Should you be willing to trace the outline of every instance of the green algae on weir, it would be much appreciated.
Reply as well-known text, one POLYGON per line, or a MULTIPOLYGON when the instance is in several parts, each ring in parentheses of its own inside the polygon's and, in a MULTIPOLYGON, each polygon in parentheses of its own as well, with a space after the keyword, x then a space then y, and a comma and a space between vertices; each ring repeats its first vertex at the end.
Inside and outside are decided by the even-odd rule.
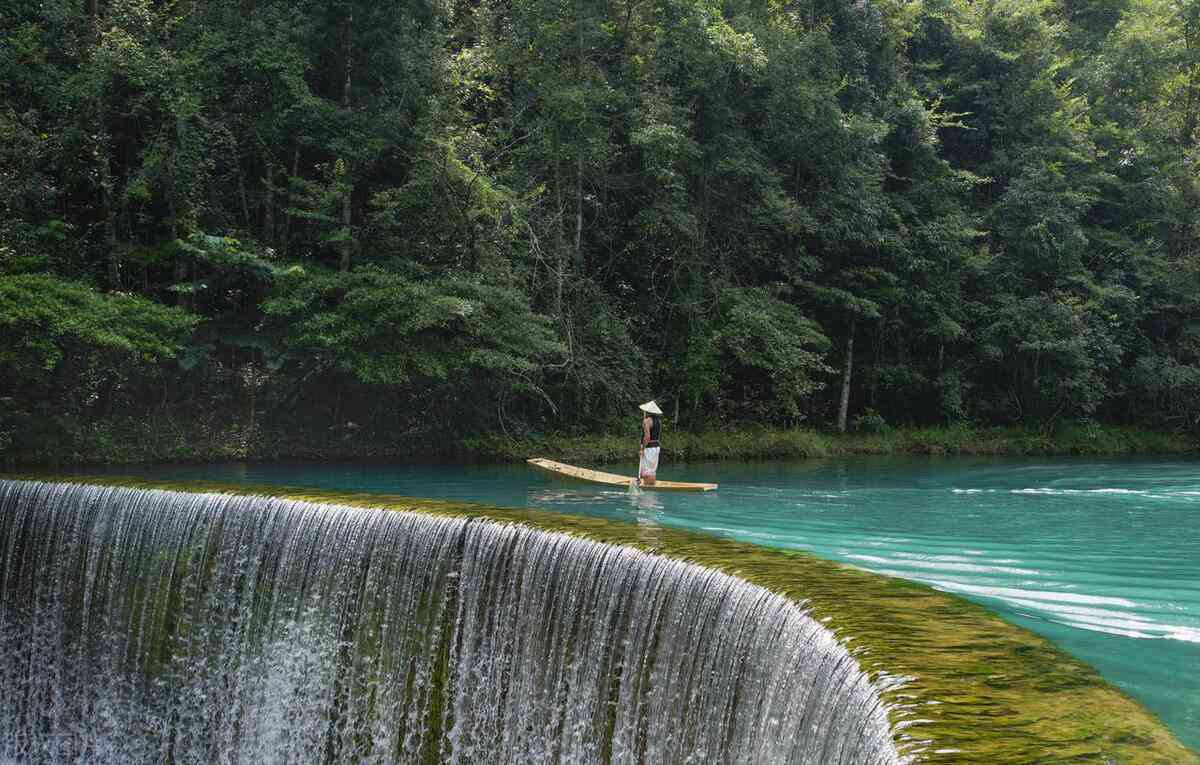
POLYGON ((252 487, 212 482, 169 482, 134 479, 36 475, 40 480, 149 488, 278 496, 314 502, 397 509, 510 522, 635 548, 720 569, 794 599, 806 601, 815 616, 836 632, 871 675, 907 677, 905 686, 884 694, 894 706, 893 723, 902 742, 922 741, 919 762, 1042 763, 1200 763, 1147 710, 1104 681, 1090 668, 1041 638, 1001 620, 982 607, 915 583, 875 575, 800 553, 763 548, 686 531, 550 513, 384 495, 339 492, 290 487, 252 487))

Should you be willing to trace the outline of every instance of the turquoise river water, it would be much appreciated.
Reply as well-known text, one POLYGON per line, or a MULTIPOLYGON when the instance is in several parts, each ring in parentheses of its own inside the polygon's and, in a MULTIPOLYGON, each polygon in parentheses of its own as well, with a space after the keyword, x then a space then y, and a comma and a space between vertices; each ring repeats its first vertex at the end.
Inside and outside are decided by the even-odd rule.
POLYGON ((174 466, 111 471, 162 479, 197 479, 328 488, 530 507, 691 529, 774 547, 802 550, 881 573, 916 580, 985 604, 1009 620, 1041 634, 1090 664, 1161 717, 1187 745, 1200 750, 1200 460, 1106 459, 855 458, 784 463, 698 463, 663 466, 661 478, 720 482, 720 490, 710 494, 626 491, 554 480, 522 465, 488 466, 391 465, 376 463, 277 463, 174 466))

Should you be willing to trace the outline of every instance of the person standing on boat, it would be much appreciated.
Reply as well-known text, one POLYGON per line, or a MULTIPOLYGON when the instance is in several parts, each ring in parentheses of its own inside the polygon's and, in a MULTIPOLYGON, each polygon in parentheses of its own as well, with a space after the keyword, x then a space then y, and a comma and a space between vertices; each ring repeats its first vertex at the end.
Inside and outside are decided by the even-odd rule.
POLYGON ((662 412, 656 402, 652 400, 639 406, 644 415, 642 421, 642 430, 640 443, 639 476, 638 485, 653 486, 655 483, 660 451, 661 419, 662 412))

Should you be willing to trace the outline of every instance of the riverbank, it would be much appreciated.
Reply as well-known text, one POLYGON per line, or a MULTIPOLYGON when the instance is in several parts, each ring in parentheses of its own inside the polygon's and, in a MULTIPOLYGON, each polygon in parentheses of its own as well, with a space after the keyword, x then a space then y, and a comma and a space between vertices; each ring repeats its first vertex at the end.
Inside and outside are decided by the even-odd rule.
MULTIPOLYGON (((312 460, 372 459, 480 462, 514 462, 541 455, 576 464, 600 464, 632 461, 636 455, 636 436, 631 433, 476 435, 454 440, 419 433, 390 437, 350 428, 338 431, 303 431, 267 427, 249 435, 235 423, 222 427, 163 418, 102 422, 73 434, 69 442, 46 438, 35 444, 10 443, 0 453, 0 465, 10 468, 78 465, 295 459, 312 460)), ((1200 437, 1128 426, 1067 423, 1050 430, 1033 427, 928 427, 894 428, 875 433, 838 433, 806 428, 782 429, 751 425, 696 431, 675 430, 667 423, 664 435, 663 458, 670 461, 777 460, 877 455, 1081 456, 1200 454, 1200 437)))
MULTIPOLYGON (((804 429, 747 428, 698 432, 667 432, 664 437, 664 458, 679 461, 802 459, 872 455, 1084 456, 1190 454, 1200 452, 1200 441, 1193 437, 1126 426, 1065 425, 1050 433, 1040 429, 1013 427, 968 428, 964 427, 899 428, 880 433, 857 433, 843 434, 804 429)), ((495 437, 468 440, 470 453, 498 461, 519 460, 535 454, 569 462, 597 464, 632 460, 636 447, 635 437, 611 435, 576 436, 552 435, 504 439, 495 437)))

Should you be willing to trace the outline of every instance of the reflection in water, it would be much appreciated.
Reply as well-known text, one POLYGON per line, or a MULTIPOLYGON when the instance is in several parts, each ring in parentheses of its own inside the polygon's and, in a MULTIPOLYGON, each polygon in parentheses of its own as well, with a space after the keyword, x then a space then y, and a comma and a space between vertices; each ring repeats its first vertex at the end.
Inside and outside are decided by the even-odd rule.
POLYGON ((628 496, 632 506, 636 515, 642 515, 655 513, 663 510, 663 504, 660 499, 660 494, 657 492, 640 490, 635 493, 630 493, 628 496))
POLYGON ((662 506, 655 498, 652 492, 644 492, 631 496, 633 507, 632 514, 638 529, 638 538, 652 550, 657 548, 661 542, 661 535, 662 527, 658 520, 658 512, 662 506))

